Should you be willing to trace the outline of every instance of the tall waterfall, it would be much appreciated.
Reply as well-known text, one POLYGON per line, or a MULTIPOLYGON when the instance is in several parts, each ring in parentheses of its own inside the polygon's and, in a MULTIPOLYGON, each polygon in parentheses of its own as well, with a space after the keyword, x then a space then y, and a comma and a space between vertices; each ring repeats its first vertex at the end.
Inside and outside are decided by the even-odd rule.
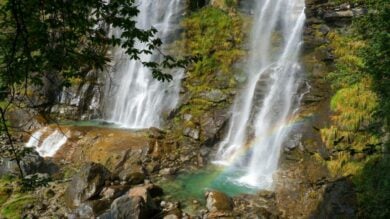
POLYGON ((298 62, 298 58, 301 44, 301 38, 305 17, 304 11, 305 5, 304 0, 257 0, 256 3, 255 14, 250 41, 250 52, 246 70, 247 76, 247 82, 241 93, 237 96, 233 107, 231 120, 228 132, 225 139, 221 142, 217 156, 218 162, 231 166, 237 166, 243 171, 243 175, 238 181, 248 185, 266 189, 272 186, 272 175, 277 170, 278 162, 282 146, 291 131, 290 121, 297 109, 300 97, 298 93, 298 89, 302 81, 300 77, 301 68, 298 62))
MULTIPOLYGON (((149 69, 145 67, 138 61, 130 60, 123 50, 119 49, 115 52, 115 63, 113 68, 114 76, 110 80, 111 86, 107 96, 107 102, 106 113, 109 120, 129 128, 138 128, 159 127, 161 124, 161 118, 164 113, 168 112, 174 108, 178 101, 180 88, 180 84, 183 71, 179 70, 172 72, 173 77, 173 81, 167 83, 161 82, 153 78, 149 69)), ((170 43, 177 33, 179 22, 185 0, 139 0, 137 2, 140 13, 136 19, 138 28, 147 29, 153 27, 158 30, 157 36, 165 43, 170 43)), ((141 60, 146 61, 154 61, 160 58, 159 54, 141 56, 141 60)), ((146 44, 138 44, 138 50, 147 49, 146 44)))

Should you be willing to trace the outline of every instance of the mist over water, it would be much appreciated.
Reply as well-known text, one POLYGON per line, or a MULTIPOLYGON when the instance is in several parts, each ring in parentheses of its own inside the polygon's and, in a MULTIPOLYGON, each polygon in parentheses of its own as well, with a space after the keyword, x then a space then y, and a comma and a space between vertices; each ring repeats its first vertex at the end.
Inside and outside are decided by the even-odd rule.
MULTIPOLYGON (((172 71, 173 81, 169 82, 161 82, 153 78, 150 69, 143 66, 141 62, 132 60, 126 55, 122 49, 117 49, 114 53, 114 57, 113 77, 109 79, 110 86, 106 100, 106 119, 110 121, 121 125, 128 128, 138 128, 161 127, 163 114, 173 110, 178 101, 180 88, 180 84, 183 73, 182 69, 172 71)), ((170 43, 172 39, 176 37, 179 26, 179 20, 181 16, 185 1, 181 0, 143 0, 137 2, 138 8, 140 12, 136 19, 138 28, 147 29, 153 27, 158 30, 157 36, 165 43, 170 43)), ((156 53, 152 55, 142 55, 140 60, 147 61, 155 61, 162 57, 160 54, 156 53)), ((146 44, 137 44, 138 50, 147 49, 146 44)))
POLYGON ((302 70, 298 60, 300 48, 302 43, 302 32, 305 20, 305 0, 260 0, 255 2, 254 20, 250 38, 250 52, 246 70, 247 82, 236 98, 233 107, 228 131, 224 139, 220 144, 216 163, 238 167, 245 173, 236 180, 243 184, 264 189, 271 189, 273 180, 272 175, 277 169, 281 149, 292 128, 289 124, 291 118, 299 105, 299 98, 298 89, 302 82, 300 74, 302 70))

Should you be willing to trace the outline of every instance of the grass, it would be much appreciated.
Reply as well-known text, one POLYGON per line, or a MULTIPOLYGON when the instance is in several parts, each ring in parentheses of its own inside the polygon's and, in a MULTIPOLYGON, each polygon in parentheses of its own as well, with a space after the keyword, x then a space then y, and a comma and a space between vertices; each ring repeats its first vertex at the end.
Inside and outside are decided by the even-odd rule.
POLYGON ((31 204, 35 202, 36 198, 29 193, 25 193, 21 192, 20 187, 17 181, 19 179, 12 177, 4 177, 0 179, 0 216, 9 219, 17 219, 22 218, 22 214, 24 209, 27 204, 31 204))
POLYGON ((361 70, 364 65, 364 61, 359 55, 361 49, 365 46, 365 42, 355 39, 351 34, 342 35, 332 31, 328 36, 331 41, 330 45, 336 57, 336 65, 337 69, 328 76, 335 93, 331 99, 330 107, 333 112, 331 118, 332 124, 320 130, 322 139, 326 146, 332 153, 331 160, 326 162, 330 172, 334 177, 350 175, 358 175, 362 170, 367 159, 356 159, 368 145, 375 145, 380 143, 380 139, 371 127, 375 125, 375 114, 379 106, 379 99, 373 89, 372 77, 361 70))
POLYGON ((1 215, 6 218, 13 219, 17 219, 22 218, 22 214, 24 209, 26 205, 31 204, 33 204, 36 200, 36 198, 30 195, 21 195, 12 198, 5 203, 2 207, 1 211, 1 215))

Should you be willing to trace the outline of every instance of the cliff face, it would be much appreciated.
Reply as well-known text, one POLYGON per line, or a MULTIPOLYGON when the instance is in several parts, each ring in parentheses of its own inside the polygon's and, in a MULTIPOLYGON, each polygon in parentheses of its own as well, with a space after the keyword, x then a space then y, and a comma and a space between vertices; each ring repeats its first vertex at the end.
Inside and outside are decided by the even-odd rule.
MULTIPOLYGON (((315 218, 329 217, 356 218, 358 213, 357 206, 358 201, 350 175, 346 174, 341 174, 343 167, 339 167, 340 174, 334 174, 334 168, 330 162, 342 162, 338 160, 340 155, 334 152, 337 144, 332 141, 331 145, 325 141, 324 132, 330 127, 336 126, 335 115, 340 113, 330 106, 334 103, 335 85, 331 77, 337 74, 341 54, 335 46, 340 37, 348 37, 351 30, 352 19, 365 14, 366 10, 357 5, 345 3, 339 4, 326 0, 306 0, 306 13, 307 19, 304 34, 304 47, 302 55, 302 59, 305 69, 309 91, 303 99, 300 113, 300 117, 305 121, 300 132, 302 134, 301 143, 294 149, 285 150, 280 164, 281 168, 277 175, 276 201, 281 211, 285 213, 287 217, 294 218, 310 217, 315 218)), ((346 98, 343 103, 348 104, 346 98)), ((353 50, 354 46, 349 48, 353 50)))

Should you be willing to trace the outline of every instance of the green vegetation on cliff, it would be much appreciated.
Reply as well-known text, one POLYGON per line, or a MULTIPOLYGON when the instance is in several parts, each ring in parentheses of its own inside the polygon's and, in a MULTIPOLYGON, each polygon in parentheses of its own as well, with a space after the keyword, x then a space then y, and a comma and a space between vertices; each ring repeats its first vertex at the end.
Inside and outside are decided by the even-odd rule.
POLYGON ((244 54, 241 48, 244 36, 242 29, 243 22, 239 14, 231 10, 229 12, 216 7, 205 7, 189 15, 182 23, 185 30, 184 37, 181 43, 186 55, 200 57, 200 59, 189 68, 188 72, 183 84, 189 98, 180 109, 176 122, 182 124, 186 127, 194 128, 199 125, 202 116, 212 108, 216 110, 223 108, 229 103, 232 92, 236 85, 235 74, 233 66, 244 54), (183 122, 180 118, 185 114, 191 115, 193 118, 183 122))
POLYGON ((387 218, 390 214, 388 207, 390 203, 390 161, 388 153, 389 149, 389 141, 388 137, 389 131, 390 103, 390 23, 389 19, 390 13, 390 4, 384 0, 376 0, 365 3, 370 13, 363 17, 355 20, 353 26, 348 33, 335 31, 329 34, 328 38, 331 42, 331 47, 336 58, 336 70, 329 75, 334 94, 331 100, 330 107, 333 113, 331 119, 331 126, 321 129, 322 140, 331 153, 330 160, 324 161, 331 173, 335 177, 351 175, 356 187, 359 206, 359 216, 363 218, 387 218))

